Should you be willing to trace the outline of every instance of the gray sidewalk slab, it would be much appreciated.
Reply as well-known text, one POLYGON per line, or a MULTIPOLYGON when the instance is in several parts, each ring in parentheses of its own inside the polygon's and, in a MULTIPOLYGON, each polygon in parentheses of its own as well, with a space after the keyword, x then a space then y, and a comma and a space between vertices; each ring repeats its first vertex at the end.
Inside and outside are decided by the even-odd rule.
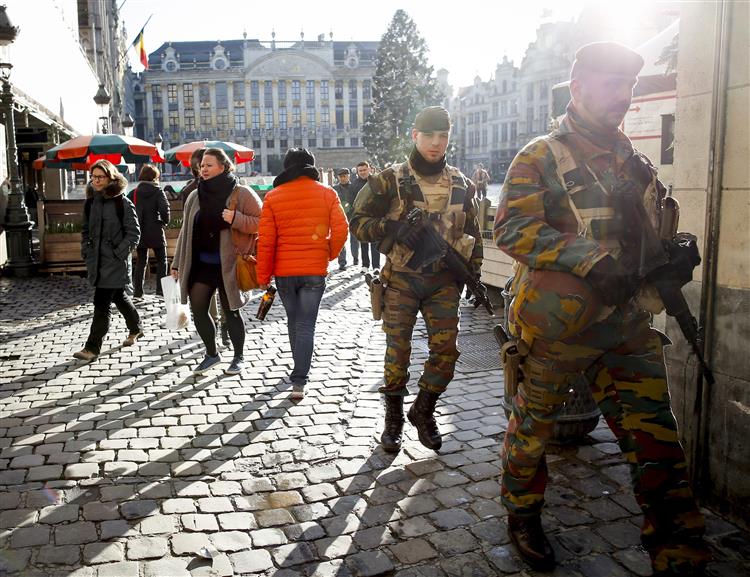
MULTIPOLYGON (((282 305, 277 302, 263 324, 253 319, 258 296, 247 307, 246 371, 242 376, 225 376, 220 366, 197 378, 190 371, 202 358, 202 346, 193 331, 170 332, 163 328, 163 302, 151 296, 137 303, 147 335, 131 348, 120 347, 127 330, 116 311, 100 359, 88 365, 70 357, 85 341, 92 315, 91 290, 77 276, 19 280, 0 278, 0 575, 113 577, 230 576, 426 576, 543 575, 526 569, 509 543, 499 492, 499 452, 507 422, 501 404, 502 374, 491 336, 492 321, 481 308, 462 307, 460 348, 464 351, 452 384, 437 406, 445 443, 439 454, 422 447, 408 424, 404 449, 394 457, 378 447, 383 411, 377 390, 382 380, 384 337, 379 323, 372 321, 359 267, 331 273, 318 320, 315 361, 304 400, 293 403, 288 375, 292 364, 282 305)), ((638 544, 640 513, 630 491, 625 464, 609 430, 602 423, 579 445, 552 448, 549 458, 551 477, 544 520, 561 564, 552 575, 576 577, 649 576, 648 558, 638 544)), ((708 574, 723 577, 750 575, 750 537, 733 525, 706 510, 716 559, 708 574)), ((419 321, 414 339, 411 392, 427 354, 425 326, 419 321)))

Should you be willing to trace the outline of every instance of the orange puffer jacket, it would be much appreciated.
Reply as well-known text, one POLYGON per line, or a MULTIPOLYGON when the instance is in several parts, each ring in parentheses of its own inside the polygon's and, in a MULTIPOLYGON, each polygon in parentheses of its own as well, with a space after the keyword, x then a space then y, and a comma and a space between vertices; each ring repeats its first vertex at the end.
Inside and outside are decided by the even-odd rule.
POLYGON ((265 197, 260 219, 257 249, 257 275, 259 284, 268 284, 272 276, 326 276, 328 262, 336 258, 344 245, 348 235, 348 223, 337 194, 333 189, 310 178, 303 176, 272 189, 265 197))

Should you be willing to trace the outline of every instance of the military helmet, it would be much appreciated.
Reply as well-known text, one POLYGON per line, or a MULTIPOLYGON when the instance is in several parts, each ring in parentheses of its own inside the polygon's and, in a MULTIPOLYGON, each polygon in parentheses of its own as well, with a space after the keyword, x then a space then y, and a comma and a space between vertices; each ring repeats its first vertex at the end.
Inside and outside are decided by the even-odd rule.
POLYGON ((547 341, 565 340, 582 332, 596 321, 603 308, 599 295, 586 280, 572 273, 544 270, 530 270, 527 276, 517 283, 515 296, 511 305, 510 315, 525 335, 547 341))

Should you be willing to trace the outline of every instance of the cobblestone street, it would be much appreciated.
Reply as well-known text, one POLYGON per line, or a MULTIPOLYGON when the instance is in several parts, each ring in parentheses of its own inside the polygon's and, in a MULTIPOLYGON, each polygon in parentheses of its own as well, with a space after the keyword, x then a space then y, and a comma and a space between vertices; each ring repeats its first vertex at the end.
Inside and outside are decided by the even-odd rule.
MULTIPOLYGON (((146 336, 130 349, 119 346, 127 331, 117 312, 99 359, 88 365, 70 357, 83 346, 92 317, 91 291, 83 278, 62 276, 26 280, 0 279, 0 575, 102 577, 256 576, 307 577, 396 575, 400 577, 542 576, 526 568, 510 545, 499 495, 499 450, 507 423, 502 405, 502 373, 490 333, 494 322, 483 309, 462 308, 460 348, 464 350, 454 381, 438 404, 439 422, 445 441, 439 455, 424 448, 407 422, 405 448, 394 457, 378 447, 383 411, 377 390, 382 378, 384 335, 369 313, 369 301, 359 268, 331 272, 319 315, 311 379, 303 401, 291 402, 291 360, 283 308, 277 301, 264 323, 254 319, 258 296, 246 307, 245 375, 225 376, 220 367, 199 378, 190 373, 204 352, 194 331, 169 332, 163 327, 163 302, 151 294, 136 304, 144 320, 146 336)), ((549 458, 551 480, 543 519, 558 556, 557 577, 650 576, 648 558, 639 545, 639 510, 630 490, 628 470, 610 431, 602 424, 578 446, 555 447, 549 458)), ((709 574, 715 577, 750 576, 750 536, 708 511, 708 534, 716 555, 709 574)), ((411 393, 426 355, 426 334, 420 320, 413 356, 411 393)))

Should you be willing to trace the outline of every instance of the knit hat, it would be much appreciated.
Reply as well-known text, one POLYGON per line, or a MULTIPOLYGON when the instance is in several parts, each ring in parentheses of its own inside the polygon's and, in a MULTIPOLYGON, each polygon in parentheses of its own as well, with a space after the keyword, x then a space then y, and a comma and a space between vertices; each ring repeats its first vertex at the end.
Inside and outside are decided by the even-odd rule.
POLYGON ((441 106, 431 106, 425 108, 417 114, 415 119, 414 128, 421 132, 449 131, 451 127, 450 113, 441 106))
POLYGON ((315 166, 315 159, 312 153, 310 153, 306 148, 290 148, 287 152, 284 158, 283 165, 284 169, 287 169, 293 166, 315 166))

